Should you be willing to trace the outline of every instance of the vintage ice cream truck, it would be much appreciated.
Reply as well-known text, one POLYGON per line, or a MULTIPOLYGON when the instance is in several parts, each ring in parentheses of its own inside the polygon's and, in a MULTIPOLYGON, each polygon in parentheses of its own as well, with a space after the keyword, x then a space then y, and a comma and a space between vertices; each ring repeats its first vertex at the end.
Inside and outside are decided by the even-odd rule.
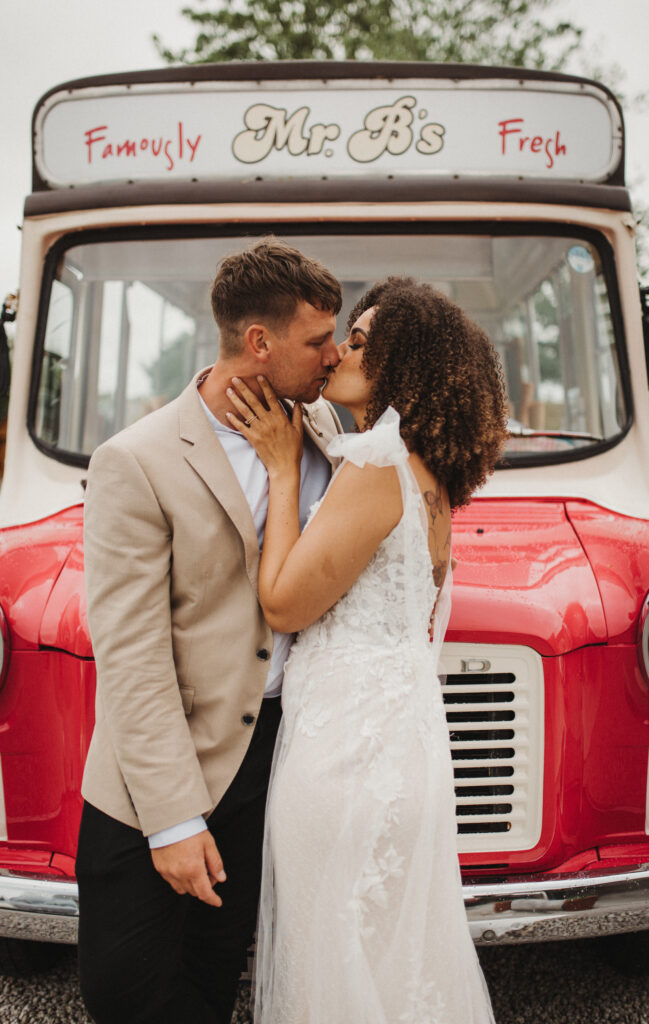
POLYGON ((42 97, 33 121, 33 190, 25 205, 22 265, 0 509, 0 932, 8 951, 37 949, 15 939, 73 944, 78 923, 74 866, 82 768, 93 724, 95 672, 85 613, 82 534, 84 487, 89 458, 98 443, 177 395, 196 370, 212 362, 219 344, 209 305, 209 284, 220 257, 269 232, 283 237, 328 265, 345 285, 340 339, 347 313, 369 283, 390 273, 415 275, 447 293, 485 327, 501 354, 509 391, 511 437, 502 465, 471 506, 454 516, 454 548, 458 560, 453 612, 444 653, 444 690, 456 780, 458 840, 470 927, 477 943, 514 943, 649 929, 648 755, 649 751, 649 409, 646 342, 634 251, 634 219, 624 181, 624 132, 620 108, 608 90, 588 80, 541 72, 431 64, 298 62, 184 67, 70 81, 42 97))

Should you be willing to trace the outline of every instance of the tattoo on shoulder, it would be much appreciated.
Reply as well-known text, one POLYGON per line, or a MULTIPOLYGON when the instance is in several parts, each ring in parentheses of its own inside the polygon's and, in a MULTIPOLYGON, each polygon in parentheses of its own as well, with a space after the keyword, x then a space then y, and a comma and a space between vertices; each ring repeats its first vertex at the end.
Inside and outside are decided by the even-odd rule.
POLYGON ((427 490, 423 492, 423 496, 429 511, 431 522, 434 524, 438 516, 443 513, 443 503, 441 487, 438 486, 435 490, 427 490))

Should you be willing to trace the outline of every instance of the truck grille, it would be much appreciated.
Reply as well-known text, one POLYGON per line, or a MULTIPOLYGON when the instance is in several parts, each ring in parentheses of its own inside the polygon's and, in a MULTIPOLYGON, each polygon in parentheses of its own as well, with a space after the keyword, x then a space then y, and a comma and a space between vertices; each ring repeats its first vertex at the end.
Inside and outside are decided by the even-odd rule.
POLYGON ((440 668, 455 776, 458 849, 460 853, 531 849, 537 844, 541 833, 544 722, 543 662, 536 652, 527 647, 446 643, 443 648, 440 668))

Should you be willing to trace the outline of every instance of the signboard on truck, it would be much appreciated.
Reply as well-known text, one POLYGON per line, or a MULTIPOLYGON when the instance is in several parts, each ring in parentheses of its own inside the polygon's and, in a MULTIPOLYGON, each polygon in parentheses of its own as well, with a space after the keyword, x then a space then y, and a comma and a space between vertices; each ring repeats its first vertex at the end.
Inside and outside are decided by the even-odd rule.
POLYGON ((618 164, 622 148, 622 127, 617 108, 602 89, 564 84, 490 80, 486 82, 412 79, 380 84, 362 80, 342 83, 296 82, 180 83, 162 88, 153 83, 71 90, 52 94, 39 111, 35 127, 35 161, 42 179, 52 188, 141 180, 214 180, 259 175, 271 178, 317 176, 461 175, 604 181, 618 164))

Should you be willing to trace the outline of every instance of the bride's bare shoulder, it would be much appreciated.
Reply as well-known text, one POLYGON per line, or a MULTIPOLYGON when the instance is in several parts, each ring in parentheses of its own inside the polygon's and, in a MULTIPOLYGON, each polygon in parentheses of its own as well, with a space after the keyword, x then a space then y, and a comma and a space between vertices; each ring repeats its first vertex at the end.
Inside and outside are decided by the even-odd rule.
POLYGON ((304 540, 309 539, 309 546, 328 547, 333 541, 339 549, 356 544, 368 549, 369 556, 400 520, 403 510, 398 474, 393 466, 379 467, 368 464, 362 467, 346 461, 338 470, 319 507, 303 536, 304 540))

